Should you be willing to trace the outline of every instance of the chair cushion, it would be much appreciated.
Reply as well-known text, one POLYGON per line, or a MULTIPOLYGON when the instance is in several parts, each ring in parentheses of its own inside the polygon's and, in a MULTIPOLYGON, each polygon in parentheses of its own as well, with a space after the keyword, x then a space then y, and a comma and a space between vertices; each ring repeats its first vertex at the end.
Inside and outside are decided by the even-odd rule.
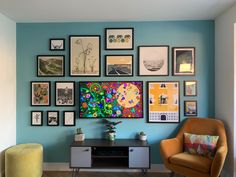
POLYGON ((212 160, 206 157, 201 156, 197 155, 194 155, 186 153, 181 153, 174 155, 169 158, 169 161, 174 164, 177 165, 178 165, 193 169, 201 172, 208 173, 210 170, 212 162, 212 160))
POLYGON ((192 154, 196 154, 211 158, 213 159, 214 155, 215 155, 217 142, 219 138, 219 136, 201 135, 192 134, 188 133, 184 133, 184 151, 189 153, 192 154))

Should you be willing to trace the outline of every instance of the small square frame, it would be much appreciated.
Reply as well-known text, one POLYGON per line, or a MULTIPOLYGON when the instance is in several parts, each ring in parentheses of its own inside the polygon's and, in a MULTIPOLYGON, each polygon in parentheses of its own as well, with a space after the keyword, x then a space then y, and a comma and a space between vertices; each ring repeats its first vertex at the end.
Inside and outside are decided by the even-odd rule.
POLYGON ((184 81, 184 96, 197 96, 197 81, 195 80, 188 80, 184 81))
POLYGON ((184 101, 184 116, 197 116, 197 101, 195 100, 187 100, 189 101, 184 101))
POLYGON ((75 126, 76 124, 76 112, 74 111, 63 111, 63 125, 66 126, 75 126))
POLYGON ((50 126, 59 126, 59 111, 47 111, 47 125, 50 126))
POLYGON ((64 51, 65 49, 65 39, 63 38, 53 38, 49 40, 49 49, 52 51, 64 51))
POLYGON ((43 124, 43 111, 31 111, 31 126, 42 126, 43 124))
POLYGON ((49 106, 51 105, 50 92, 50 85, 51 85, 50 81, 31 81, 31 106, 49 106))

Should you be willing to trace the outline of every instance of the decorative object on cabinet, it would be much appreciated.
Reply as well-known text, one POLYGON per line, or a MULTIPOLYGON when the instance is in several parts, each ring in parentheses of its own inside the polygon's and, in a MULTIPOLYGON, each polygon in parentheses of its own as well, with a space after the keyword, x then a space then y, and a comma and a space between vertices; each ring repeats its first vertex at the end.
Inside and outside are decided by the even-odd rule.
POLYGON ((139 139, 139 140, 144 141, 148 140, 147 139, 147 135, 142 131, 141 132, 140 131, 138 135, 139 139))
POLYGON ((100 43, 100 36, 98 35, 72 35, 69 37, 70 41, 70 76, 87 76, 100 76, 101 71, 100 70, 100 52, 101 48, 100 43))
POLYGON ((133 50, 134 46, 134 28, 106 28, 105 31, 105 49, 108 50, 133 50))
POLYGON ((167 45, 152 45, 150 46, 140 46, 138 47, 139 69, 139 73, 137 73, 141 76, 168 76, 169 74, 169 46, 167 45))
POLYGON ((75 141, 84 141, 85 137, 85 135, 82 130, 81 128, 77 128, 75 136, 75 141))
POLYGON ((187 116, 197 116, 197 102, 198 101, 194 100, 189 101, 191 100, 187 101, 184 101, 184 115, 187 116))
POLYGON ((177 76, 191 76, 195 75, 195 47, 173 47, 172 50, 172 56, 173 62, 172 60, 173 68, 172 66, 173 71, 172 75, 177 76))
POLYGON ((147 82, 147 88, 148 94, 147 98, 148 106, 148 122, 151 123, 178 123, 179 121, 179 113, 180 115, 179 108, 180 106, 179 101, 180 97, 179 92, 179 81, 149 81, 151 82, 147 82))
POLYGON ((34 126, 42 126, 43 124, 43 111, 31 111, 31 125, 34 126))
POLYGON ((107 140, 111 141, 115 141, 116 135, 116 125, 120 124, 122 121, 115 122, 107 120, 108 119, 103 119, 104 123, 106 123, 106 131, 105 129, 107 140))
POLYGON ((189 81, 184 81, 184 96, 197 96, 197 81, 195 80, 187 80, 189 81))
POLYGON ((47 125, 50 126, 59 126, 59 111, 47 111, 47 125))
POLYGON ((63 111, 63 125, 66 126, 75 126, 76 124, 76 119, 75 115, 76 115, 75 111, 63 111))
POLYGON ((65 59, 64 55, 38 55, 37 58, 37 76, 40 77, 58 77, 65 76, 65 69, 64 67, 65 59))
POLYGON ((61 51, 65 50, 65 39, 63 38, 52 38, 54 39, 50 39, 49 45, 50 43, 50 48, 48 48, 52 51, 61 51))
POLYGON ((32 81, 31 84, 31 106, 50 106, 50 82, 48 81, 32 81))
POLYGON ((56 81, 55 84, 55 100, 56 106, 74 106, 75 104, 75 82, 71 81, 56 81))
POLYGON ((133 55, 106 55, 105 58, 105 67, 106 65, 105 74, 107 76, 116 76, 120 77, 129 76, 133 76, 133 55))

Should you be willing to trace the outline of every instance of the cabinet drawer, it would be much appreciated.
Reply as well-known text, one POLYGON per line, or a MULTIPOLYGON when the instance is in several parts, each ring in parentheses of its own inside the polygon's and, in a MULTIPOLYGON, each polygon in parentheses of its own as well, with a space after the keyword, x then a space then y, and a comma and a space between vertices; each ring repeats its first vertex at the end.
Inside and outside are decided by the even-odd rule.
POLYGON ((129 147, 129 168, 150 168, 150 156, 149 151, 150 151, 149 147, 129 147))
POLYGON ((86 167, 91 167, 91 147, 71 147, 71 155, 70 166, 71 168, 86 167))

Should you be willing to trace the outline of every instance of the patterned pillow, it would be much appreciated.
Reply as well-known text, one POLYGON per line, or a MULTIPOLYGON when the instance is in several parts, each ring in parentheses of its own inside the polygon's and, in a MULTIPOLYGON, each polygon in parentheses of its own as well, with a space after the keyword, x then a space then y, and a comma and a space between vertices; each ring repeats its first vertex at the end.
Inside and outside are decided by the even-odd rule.
POLYGON ((215 155, 217 142, 219 138, 219 136, 201 135, 197 135, 188 133, 184 133, 184 151, 191 154, 195 154, 207 157, 212 159, 214 156, 215 155))

